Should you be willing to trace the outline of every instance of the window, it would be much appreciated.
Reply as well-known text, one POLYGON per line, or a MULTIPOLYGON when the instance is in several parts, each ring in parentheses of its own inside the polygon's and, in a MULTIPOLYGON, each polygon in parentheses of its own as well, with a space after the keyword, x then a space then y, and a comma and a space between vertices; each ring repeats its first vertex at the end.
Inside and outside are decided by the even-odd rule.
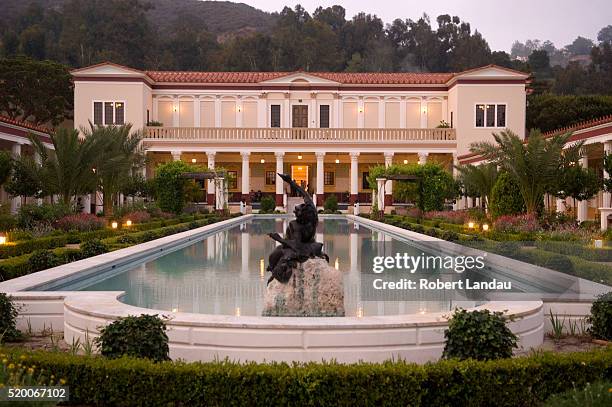
POLYGON ((237 175, 237 171, 228 171, 228 189, 230 190, 237 189, 237 182, 238 178, 237 175))
POLYGON ((497 127, 505 127, 506 125, 506 105, 497 105, 497 127))
POLYGON ((324 172, 324 185, 328 185, 327 186, 336 184, 335 183, 335 173, 332 171, 328 171, 324 172))
POLYGON ((320 128, 329 128, 330 126, 330 106, 328 105, 320 105, 320 118, 319 122, 320 124, 320 128))
POLYGON ((369 172, 363 172, 362 175, 362 189, 367 190, 371 189, 368 180, 369 172))
POLYGON ((123 125, 125 122, 125 103, 118 101, 95 101, 93 104, 93 121, 95 125, 123 125))
POLYGON ((475 127, 485 127, 489 128, 500 127, 506 127, 506 104, 477 104, 475 114, 475 127))
POLYGON ((268 185, 275 185, 276 181, 276 175, 275 171, 266 171, 265 174, 265 184, 268 185))
POLYGON ((281 126, 280 105, 271 105, 271 109, 270 124, 271 127, 281 127, 281 126))

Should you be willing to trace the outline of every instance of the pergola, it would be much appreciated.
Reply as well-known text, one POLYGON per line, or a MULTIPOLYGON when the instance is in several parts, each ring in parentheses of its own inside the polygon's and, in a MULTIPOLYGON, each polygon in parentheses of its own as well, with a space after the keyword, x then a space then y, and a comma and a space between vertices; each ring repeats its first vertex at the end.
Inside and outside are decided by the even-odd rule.
POLYGON ((208 180, 213 182, 215 193, 215 210, 221 211, 227 208, 228 202, 228 184, 225 172, 207 171, 200 172, 191 172, 183 173, 181 177, 196 180, 208 180))
POLYGON ((419 189, 419 196, 422 196, 422 188, 421 177, 415 175, 403 174, 395 174, 377 178, 376 177, 377 185, 377 205, 380 212, 384 213, 385 207, 385 189, 388 181, 398 181, 417 182, 419 189))

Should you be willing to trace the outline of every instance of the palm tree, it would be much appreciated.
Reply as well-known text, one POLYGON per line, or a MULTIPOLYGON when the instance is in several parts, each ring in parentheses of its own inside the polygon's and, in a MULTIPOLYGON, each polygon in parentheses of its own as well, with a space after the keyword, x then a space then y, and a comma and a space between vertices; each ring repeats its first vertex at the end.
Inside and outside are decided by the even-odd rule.
POLYGON ((91 192, 95 189, 95 180, 92 170, 92 163, 97 154, 96 145, 90 140, 80 138, 77 130, 59 128, 49 136, 54 149, 48 149, 38 136, 32 134, 30 138, 34 150, 40 157, 40 179, 45 191, 51 194, 58 194, 62 202, 68 205, 75 196, 91 192))
POLYGON ((535 214, 543 199, 544 193, 554 184, 563 161, 563 148, 572 133, 560 134, 547 138, 543 137, 539 130, 532 130, 526 142, 510 130, 505 130, 499 133, 493 133, 495 144, 488 142, 472 143, 470 150, 498 166, 512 175, 517 182, 526 206, 527 213, 535 214))
POLYGON ((141 146, 142 132, 131 132, 131 124, 119 126, 95 126, 90 123, 90 129, 82 129, 86 139, 90 140, 96 145, 96 149, 99 153, 93 162, 98 182, 98 186, 103 193, 103 208, 105 216, 112 216, 114 203, 125 182, 144 164, 144 154, 141 146))
POLYGON ((466 190, 483 198, 484 203, 487 208, 489 207, 491 192, 498 176, 497 165, 490 163, 486 163, 476 166, 471 164, 456 166, 460 176, 460 180, 463 184, 466 190))

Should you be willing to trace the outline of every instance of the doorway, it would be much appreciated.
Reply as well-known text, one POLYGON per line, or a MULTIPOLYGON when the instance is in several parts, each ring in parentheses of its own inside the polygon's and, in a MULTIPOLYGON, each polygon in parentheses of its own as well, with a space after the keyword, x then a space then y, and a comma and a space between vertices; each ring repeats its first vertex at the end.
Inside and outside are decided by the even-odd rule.
POLYGON ((303 128, 308 127, 308 105, 292 105, 292 127, 296 127, 303 128))
MULTIPOLYGON (((291 165, 291 176, 299 186, 300 185, 306 191, 309 183, 309 169, 308 165, 302 164, 304 165, 291 165)), ((293 196, 293 191, 291 191, 293 196)))

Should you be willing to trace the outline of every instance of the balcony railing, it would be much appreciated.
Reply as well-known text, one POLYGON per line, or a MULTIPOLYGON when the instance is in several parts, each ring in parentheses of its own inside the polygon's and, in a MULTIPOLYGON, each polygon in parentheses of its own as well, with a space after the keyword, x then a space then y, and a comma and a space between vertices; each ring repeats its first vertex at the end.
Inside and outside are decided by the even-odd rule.
POLYGON ((399 142, 406 141, 456 141, 456 130, 451 128, 407 128, 403 129, 353 128, 216 128, 194 127, 145 127, 145 140, 156 140, 181 141, 185 140, 204 141, 327 141, 351 142, 356 141, 370 142, 391 141, 399 142))

